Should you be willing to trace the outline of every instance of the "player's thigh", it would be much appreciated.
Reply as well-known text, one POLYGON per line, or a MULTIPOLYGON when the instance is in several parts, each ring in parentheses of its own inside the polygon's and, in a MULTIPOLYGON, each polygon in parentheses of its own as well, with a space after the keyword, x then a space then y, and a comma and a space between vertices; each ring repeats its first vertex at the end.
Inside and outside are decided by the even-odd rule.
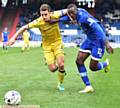
POLYGON ((83 64, 84 62, 90 54, 91 52, 91 46, 89 40, 86 39, 82 44, 80 47, 79 51, 77 56, 76 63, 83 64))
POLYGON ((80 60, 84 61, 90 54, 91 53, 87 53, 85 52, 79 51, 77 57, 78 60, 80 60))
POLYGON ((57 64, 60 66, 64 66, 64 55, 60 55, 62 56, 58 56, 56 59, 57 64))
POLYGON ((79 51, 87 53, 91 53, 91 48, 92 50, 91 43, 87 38, 80 46, 80 47, 79 51))
POLYGON ((58 42, 55 42, 54 50, 54 54, 56 58, 56 63, 57 61, 58 66, 63 66, 64 64, 64 53, 62 45, 63 47, 63 45, 61 41, 56 41, 58 42))
POLYGON ((79 51, 76 59, 76 63, 80 65, 82 65, 87 58, 89 57, 90 53, 79 51))
POLYGON ((54 53, 51 49, 51 46, 46 46, 48 47, 44 47, 44 56, 49 69, 51 72, 55 72, 57 69, 57 67, 55 63, 55 57, 54 53))
POLYGON ((93 45, 91 53, 91 57, 92 59, 97 61, 101 59, 103 57, 105 49, 103 41, 102 43, 101 40, 96 42, 95 43, 97 44, 93 45))
POLYGON ((45 48, 44 49, 44 55, 46 62, 48 65, 56 63, 55 62, 55 57, 53 52, 52 51, 50 46, 49 46, 45 48))
POLYGON ((48 65, 53 64, 54 64, 55 58, 53 53, 51 52, 44 52, 44 56, 46 60, 46 62, 48 65))
POLYGON ((63 45, 61 41, 56 41, 58 42, 55 42, 53 49, 54 50, 54 54, 56 58, 57 60, 58 58, 58 62, 60 57, 61 59, 59 60, 64 59, 64 53, 62 45, 63 47, 63 45))

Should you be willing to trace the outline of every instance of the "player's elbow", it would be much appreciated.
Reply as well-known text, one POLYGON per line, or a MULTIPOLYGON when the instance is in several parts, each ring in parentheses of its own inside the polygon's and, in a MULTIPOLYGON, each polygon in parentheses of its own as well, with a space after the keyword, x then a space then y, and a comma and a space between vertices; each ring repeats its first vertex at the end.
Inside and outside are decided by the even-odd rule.
POLYGON ((22 27, 21 30, 23 31, 27 29, 28 29, 28 25, 26 25, 22 27))

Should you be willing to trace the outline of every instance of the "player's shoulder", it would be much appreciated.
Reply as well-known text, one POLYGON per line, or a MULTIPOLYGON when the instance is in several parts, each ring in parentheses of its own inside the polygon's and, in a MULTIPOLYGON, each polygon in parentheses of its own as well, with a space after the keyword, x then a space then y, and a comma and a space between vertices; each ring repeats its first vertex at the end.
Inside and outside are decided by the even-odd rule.
POLYGON ((29 23, 30 26, 31 24, 34 25, 39 24, 42 20, 42 18, 40 17, 36 19, 29 23))
POLYGON ((81 13, 82 13, 86 12, 86 10, 82 8, 78 8, 78 12, 81 13))
POLYGON ((54 11, 53 12, 52 11, 50 15, 52 16, 50 17, 56 17, 57 13, 58 12, 54 11))
POLYGON ((42 21, 42 17, 40 17, 36 19, 32 22, 38 22, 42 21))
POLYGON ((78 13, 77 13, 79 20, 83 21, 84 20, 86 19, 87 15, 85 11, 86 10, 82 8, 78 8, 78 13))
POLYGON ((88 11, 82 8, 78 8, 78 14, 82 16, 86 15, 90 14, 87 12, 88 11))

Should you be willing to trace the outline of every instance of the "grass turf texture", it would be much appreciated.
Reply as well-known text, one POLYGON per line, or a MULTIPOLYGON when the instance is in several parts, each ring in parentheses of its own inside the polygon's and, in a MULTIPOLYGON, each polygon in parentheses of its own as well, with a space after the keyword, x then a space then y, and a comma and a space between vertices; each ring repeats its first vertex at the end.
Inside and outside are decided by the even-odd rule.
MULTIPOLYGON (((77 92, 85 87, 78 73, 77 74, 77 69, 75 64, 75 60, 77 55, 78 49, 76 48, 65 48, 65 66, 67 70, 67 77, 66 75, 64 84, 66 89, 64 92, 60 92, 56 89, 57 83, 57 73, 58 72, 54 73, 49 72, 48 68, 45 64, 45 62, 43 56, 43 52, 41 48, 37 48, 31 49, 28 51, 21 53, 20 48, 9 48, 9 49, 8 53, 3 53, 1 48, 0 51, 0 100, 0 104, 4 104, 4 102, 3 98, 5 93, 10 90, 16 90, 20 92, 22 97, 22 103, 20 104, 29 105, 39 105, 43 108, 120 108, 120 77, 119 79, 120 73, 119 62, 120 56, 119 51, 120 53, 120 49, 115 49, 115 53, 111 57, 109 54, 109 57, 111 61, 111 68, 110 73, 104 73, 103 70, 98 72, 99 73, 92 72, 88 69, 88 74, 91 82, 95 90, 95 92, 94 93, 84 94, 80 94, 77 92)), ((88 67, 89 62, 89 58, 86 62, 86 66, 88 67)))

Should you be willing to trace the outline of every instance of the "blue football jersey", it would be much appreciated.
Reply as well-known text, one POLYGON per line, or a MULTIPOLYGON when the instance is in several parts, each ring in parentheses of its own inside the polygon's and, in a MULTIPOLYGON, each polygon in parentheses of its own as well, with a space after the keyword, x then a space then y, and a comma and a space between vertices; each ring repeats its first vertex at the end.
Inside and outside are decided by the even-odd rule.
POLYGON ((90 14, 84 9, 78 8, 78 12, 76 18, 77 16, 76 20, 77 18, 78 25, 80 25, 85 33, 87 34, 88 39, 92 40, 95 39, 100 39, 105 40, 106 38, 105 31, 101 23, 99 22, 101 21, 99 21, 90 14))
MULTIPOLYGON (((93 40, 100 39, 104 41, 106 40, 106 35, 105 30, 101 23, 84 9, 80 8, 78 8, 78 13, 77 11, 76 19, 78 26, 82 27, 83 30, 86 34, 88 39, 93 40)), ((63 16, 65 17, 61 17, 60 20, 61 21, 70 21, 69 17, 67 16, 63 16)))
POLYGON ((9 32, 3 32, 5 31, 2 32, 3 36, 3 41, 6 42, 8 41, 8 38, 9 32))

